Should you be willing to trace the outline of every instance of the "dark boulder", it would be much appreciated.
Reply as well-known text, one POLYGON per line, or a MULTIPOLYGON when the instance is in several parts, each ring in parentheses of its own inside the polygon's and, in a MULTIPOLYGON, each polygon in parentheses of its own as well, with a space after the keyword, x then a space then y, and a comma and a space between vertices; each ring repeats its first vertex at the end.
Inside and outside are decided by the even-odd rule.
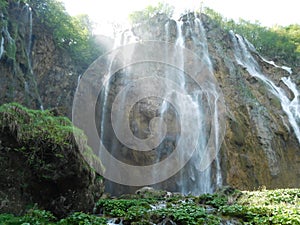
POLYGON ((94 206, 94 202, 100 197, 103 192, 103 182, 101 177, 95 173, 84 159, 80 149, 88 149, 84 135, 75 129, 77 135, 81 135, 83 141, 79 146, 74 137, 72 123, 64 117, 54 117, 52 111, 47 111, 29 110, 17 104, 7 104, 0 107, 0 213, 10 213, 21 214, 34 205, 39 208, 49 210, 59 217, 64 216, 74 211, 91 212, 94 206))

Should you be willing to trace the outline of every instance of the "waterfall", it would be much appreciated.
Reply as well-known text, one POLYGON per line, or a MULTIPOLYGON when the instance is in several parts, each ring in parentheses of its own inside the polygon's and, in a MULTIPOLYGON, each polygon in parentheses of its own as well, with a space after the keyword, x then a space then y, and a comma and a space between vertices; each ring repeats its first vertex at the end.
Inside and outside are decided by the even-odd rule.
MULTIPOLYGON (((219 140, 222 140, 221 136, 221 132, 219 132, 223 129, 220 129, 219 118, 218 119, 219 112, 218 103, 221 97, 220 95, 220 91, 216 91, 218 90, 214 86, 208 90, 212 91, 211 95, 214 96, 214 102, 213 100, 214 106, 214 114, 213 121, 215 129, 215 141, 214 145, 215 149, 219 149, 221 144, 220 142, 219 144, 219 140)), ((208 48, 208 44, 206 36, 206 33, 201 20, 197 17, 195 20, 196 23, 199 28, 200 37, 202 48, 202 52, 203 52, 202 56, 205 60, 207 64, 210 71, 213 71, 212 64, 212 63, 209 56, 208 48)), ((216 187, 220 187, 223 185, 223 181, 221 168, 220 163, 220 155, 218 154, 215 160, 216 168, 216 187)))
POLYGON ((4 52, 4 38, 5 37, 1 36, 1 40, 0 49, 0 59, 1 59, 4 52))
MULTIPOLYGON (((32 39, 33 33, 32 35, 33 29, 33 20, 32 9, 28 3, 27 3, 23 6, 22 11, 24 14, 24 22, 25 26, 27 26, 26 30, 27 34, 27 38, 25 38, 25 50, 27 57, 27 61, 29 72, 32 77, 32 79, 35 79, 34 76, 32 61, 31 57, 32 57, 31 53, 32 49, 32 39)), ((39 93, 38 92, 37 83, 35 82, 33 82, 36 96, 38 101, 40 105, 40 110, 44 110, 44 106, 43 105, 42 100, 39 93)), ((25 80, 24 85, 25 93, 30 94, 30 90, 28 86, 28 84, 25 80)))
MULTIPOLYGON (((3 34, 4 32, 4 27, 2 27, 0 33, 1 33, 1 37, 0 50, 0 61, 2 57, 2 55, 4 54, 5 48, 4 50, 4 45, 5 39, 3 34)), ((5 22, 3 20, 4 16, 3 13, 0 13, 1 21, 1 23, 5 22)))
MULTIPOLYGON (((176 182, 181 193, 186 194, 192 193, 197 195, 203 193, 211 193, 218 187, 222 186, 223 181, 222 180, 220 161, 219 154, 215 159, 214 163, 209 166, 203 171, 199 165, 205 153, 207 141, 209 137, 207 135, 209 127, 208 128, 205 120, 209 120, 207 113, 205 110, 206 104, 202 102, 205 97, 209 96, 210 99, 213 105, 212 118, 212 125, 214 132, 214 149, 220 149, 219 137, 219 133, 221 129, 219 130, 218 106, 219 94, 214 84, 210 83, 210 87, 206 89, 194 91, 191 95, 192 97, 192 102, 196 105, 195 112, 198 118, 204 118, 199 120, 198 129, 201 130, 198 139, 197 148, 188 165, 180 173, 180 175, 176 182), (215 174, 213 175, 212 165, 214 165, 215 174)), ((201 46, 200 57, 204 60, 208 70, 211 72, 213 71, 208 51, 208 47, 205 30, 199 18, 189 18, 189 21, 187 21, 188 27, 185 31, 186 34, 191 34, 193 42, 195 46, 201 46)), ((184 56, 185 42, 185 35, 182 30, 184 25, 181 21, 176 21, 177 37, 175 41, 176 51, 174 51, 174 55, 169 55, 167 51, 165 57, 178 58, 178 68, 182 71, 175 79, 182 89, 188 91, 188 90, 185 86, 189 84, 186 80, 185 68, 189 62, 185 60, 184 56)), ((171 23, 167 22, 165 27, 166 41, 170 41, 171 37, 169 37, 169 30, 167 26, 171 23)), ((167 79, 174 80, 174 74, 166 70, 165 75, 167 79)), ((167 104, 163 104, 162 113, 166 112, 167 104)), ((170 89, 167 93, 172 92, 170 89)))
MULTIPOLYGON (((287 116, 290 124, 293 129, 296 136, 300 144, 300 130, 299 97, 299 92, 296 87, 296 85, 292 82, 290 78, 283 77, 282 80, 287 87, 293 92, 294 98, 291 100, 288 98, 286 92, 281 88, 275 85, 275 83, 265 75, 263 73, 258 63, 255 59, 250 52, 254 47, 250 46, 248 42, 241 36, 237 34, 235 35, 231 31, 232 39, 234 44, 235 56, 237 62, 244 67, 245 67, 251 76, 256 77, 263 82, 267 86, 271 93, 279 99, 281 103, 281 107, 287 116)), ((286 70, 291 74, 291 69, 287 67, 281 67, 282 69, 286 70)), ((271 62, 266 60, 261 57, 265 61, 270 64, 274 65, 276 67, 280 67, 271 62)))
POLYGON ((6 41, 7 39, 10 44, 14 44, 15 41, 11 36, 8 30, 7 26, 8 25, 4 26, 2 32, 5 34, 3 35, 7 38, 6 41))
POLYGON ((209 57, 205 31, 199 19, 190 18, 189 28, 184 27, 186 22, 182 21, 178 22, 170 20, 165 23, 164 41, 145 41, 135 42, 139 38, 132 37, 132 32, 126 31, 117 40, 114 50, 99 58, 87 71, 80 80, 73 108, 73 121, 75 125, 86 131, 91 147, 97 149, 97 154, 103 163, 106 169, 103 175, 107 180, 106 185, 107 191, 116 194, 120 194, 133 191, 135 186, 146 186, 150 185, 160 189, 196 195, 204 193, 212 193, 217 187, 222 185, 222 176, 218 154, 225 131, 224 108, 224 101, 221 91, 213 74, 212 64, 209 57), (196 47, 201 46, 197 53, 188 49, 193 43, 196 47), (87 118, 95 118, 97 127, 87 121, 87 118), (97 97, 93 96, 93 92, 99 93, 97 97), (93 90, 95 84, 100 85, 93 90), (100 73, 94 73, 101 68, 100 73), (195 36, 191 41, 190 36, 195 36), (100 77, 93 81, 101 73, 100 77), (91 112, 86 110, 92 108, 91 112))
POLYGON ((28 39, 27 54, 29 58, 29 56, 31 51, 32 45, 32 28, 33 24, 32 17, 32 11, 31 7, 28 8, 29 16, 29 30, 28 39))
POLYGON ((26 3, 21 10, 25 12, 25 21, 24 19, 25 24, 28 24, 27 31, 28 35, 27 37, 27 41, 25 50, 31 65, 30 55, 32 44, 32 29, 33 23, 32 14, 32 10, 30 6, 26 3))

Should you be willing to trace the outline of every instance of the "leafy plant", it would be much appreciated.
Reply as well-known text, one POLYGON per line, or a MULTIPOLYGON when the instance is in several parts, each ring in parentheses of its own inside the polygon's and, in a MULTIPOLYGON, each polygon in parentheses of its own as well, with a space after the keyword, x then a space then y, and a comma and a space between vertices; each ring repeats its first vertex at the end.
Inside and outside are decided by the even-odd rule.
MULTIPOLYGON (((106 215, 111 216, 122 217, 126 216, 131 207, 138 207, 146 209, 150 209, 150 203, 154 201, 155 200, 147 199, 114 199, 110 200, 104 199, 100 199, 96 204, 96 210, 101 212, 106 215)), ((134 216, 134 213, 132 212, 133 208, 131 210, 131 216, 134 216)))
POLYGON ((152 212, 150 213, 158 215, 161 218, 171 218, 174 222, 185 225, 191 225, 202 224, 206 221, 207 215, 204 208, 196 205, 192 203, 184 203, 182 204, 173 206, 168 208, 163 208, 152 212))
POLYGON ((91 215, 80 212, 76 212, 74 213, 68 217, 59 221, 57 224, 60 225, 106 225, 107 223, 107 219, 102 217, 98 217, 94 215, 91 215))
POLYGON ((11 214, 0 214, 0 224, 3 225, 48 225, 55 224, 55 222, 56 218, 54 217, 52 213, 48 212, 49 211, 34 209, 30 209, 25 215, 21 217, 17 217, 11 214))

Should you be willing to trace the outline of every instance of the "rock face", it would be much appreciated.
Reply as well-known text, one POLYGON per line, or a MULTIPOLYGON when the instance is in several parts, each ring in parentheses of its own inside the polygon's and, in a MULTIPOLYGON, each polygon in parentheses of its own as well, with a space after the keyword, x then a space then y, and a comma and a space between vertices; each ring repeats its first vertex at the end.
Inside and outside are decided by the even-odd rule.
MULTIPOLYGON (((253 75, 243 66, 239 64, 236 57, 235 42, 236 36, 223 30, 208 17, 202 14, 199 17, 202 22, 207 41, 209 56, 213 66, 214 74, 218 81, 224 95, 227 113, 226 120, 226 132, 220 153, 223 178, 223 184, 228 184, 240 189, 254 189, 264 185, 268 188, 293 187, 299 187, 300 181, 300 143, 290 122, 287 115, 284 111, 278 98, 271 91, 267 84, 253 75)), ((285 90, 291 102, 295 97, 281 79, 283 77, 290 77, 297 85, 297 74, 291 74, 287 71, 277 66, 271 65, 249 46, 249 51, 262 73, 276 85, 285 90)), ((149 23, 134 29, 135 34, 142 39, 165 41, 166 33, 165 24, 170 23, 168 32, 175 42, 176 36, 176 22, 160 16, 149 23)), ((182 32, 185 37, 185 47, 195 52, 201 56, 201 42, 198 46, 192 43, 197 39, 195 35, 194 14, 190 14, 182 18, 182 32)), ((298 127, 300 122, 298 117, 296 122, 298 127)), ((297 68, 293 68, 294 73, 298 71, 297 68)), ((298 84, 298 93, 300 88, 298 84)))
MULTIPOLYGON (((237 61, 235 43, 238 39, 235 35, 222 29, 205 15, 195 15, 191 13, 182 17, 180 25, 175 21, 162 14, 152 18, 148 23, 133 28, 133 32, 141 41, 152 40, 176 42, 180 30, 184 38, 183 45, 201 58, 205 49, 208 51, 213 73, 223 93, 226 109, 226 128, 225 137, 222 143, 218 162, 214 161, 212 168, 212 181, 216 185, 221 176, 223 185, 228 184, 240 189, 255 189, 261 186, 269 188, 290 187, 299 187, 300 181, 300 146, 292 126, 278 98, 270 91, 270 87, 264 82, 251 74, 247 68, 237 61), (195 19, 200 18, 203 30, 196 26, 195 19), (216 175, 218 170, 222 173, 216 175)), ((9 0, 9 12, 1 17, 0 28, 2 32, 0 55, 0 92, 0 103, 16 101, 32 108, 46 108, 59 107, 66 115, 70 116, 73 98, 79 73, 69 56, 55 45, 52 36, 38 21, 34 20, 34 13, 25 5, 21 5, 9 0)), ((130 112, 130 128, 134 134, 141 139, 145 138, 150 134, 149 121, 154 117, 158 116, 163 105, 161 100, 148 98, 140 101, 130 112)), ((261 72, 277 86, 285 90, 290 101, 296 96, 280 78, 284 77, 291 77, 299 90, 299 68, 293 68, 292 76, 283 68, 276 67, 265 61, 252 49, 248 47, 248 51, 259 67, 261 72)), ((119 150, 115 157, 125 157, 128 163, 139 165, 152 164, 157 160, 156 152, 150 152, 147 156, 131 151, 118 142, 115 148, 119 150)), ((159 160, 164 159, 174 148, 178 140, 177 133, 180 129, 179 124, 171 123, 167 139, 162 142, 160 149, 159 160)), ((129 77, 124 76, 125 72, 121 70, 116 72, 111 80, 111 90, 109 94, 108 103, 112 103, 119 90, 131 81, 129 77)), ((108 127, 104 139, 107 145, 112 145, 116 143, 111 125, 111 119, 108 115, 105 127, 108 127)), ((178 116, 170 105, 166 119, 170 121, 176 121, 178 116)), ((8 136, 5 131, 1 136, 1 141, 14 139, 13 133, 8 136)), ((143 74, 161 72, 159 68, 151 67, 148 71, 144 69, 143 74)), ((178 190, 182 183, 175 183, 171 179, 172 191, 178 190)), ((177 176, 186 177, 193 183, 193 178, 184 173, 178 173, 177 176)), ((21 155, 13 155, 16 153, 7 153, 13 158, 23 159, 21 155)), ((99 109, 96 113, 100 119, 102 104, 99 100, 99 109)), ((111 113, 111 109, 105 109, 107 115, 111 113)), ((161 188, 166 188, 171 186, 162 184, 161 188)), ((30 186, 34 188, 39 187, 35 183, 30 186)), ((5 162, 7 167, 11 169, 9 162, 5 162)), ((131 188, 122 190, 135 192, 131 188)), ((107 70, 100 73, 104 76, 107 70)), ((19 190, 25 187, 18 185, 19 190)), ((16 147, 22 147, 19 142, 16 147)), ((296 122, 299 127, 299 118, 296 122)), ((194 84, 190 83, 191 89, 194 84)), ((101 92, 99 97, 101 101, 101 92)))
MULTIPOLYGON (((251 74, 240 65, 236 65, 236 60, 234 56, 234 44, 232 38, 228 33, 214 27, 214 26, 207 17, 203 17, 203 21, 207 34, 211 57, 214 64, 215 74, 221 85, 226 101, 228 117, 227 118, 227 129, 226 134, 221 152, 223 155, 223 169, 226 179, 226 183, 242 189, 254 189, 264 185, 268 188, 293 187, 299 187, 299 171, 300 144, 296 137, 295 132, 284 111, 277 97, 271 93, 270 89, 266 83, 251 74)), ((273 66, 265 62, 254 52, 250 52, 259 65, 262 73, 277 85, 286 89, 280 80, 283 77, 297 77, 298 75, 291 75, 285 70, 273 66)), ((290 96, 290 101, 295 97, 290 96)), ((299 117, 297 124, 299 128, 299 117)))
POLYGON ((53 35, 37 18, 34 9, 31 9, 29 5, 12 1, 9 1, 8 12, 2 15, 0 19, 0 26, 3 43, 3 53, 0 59, 0 89, 3 90, 0 94, 0 103, 5 103, 15 101, 32 108, 40 109, 41 107, 48 108, 58 107, 64 113, 70 116, 74 92, 76 88, 79 72, 69 56, 67 52, 57 47, 54 41, 53 35))
MULTIPOLYGON (((96 200, 98 200, 102 193, 104 188, 102 180, 89 166, 83 158, 80 150, 81 146, 74 140, 73 129, 69 120, 63 117, 54 117, 55 112, 44 112, 29 110, 16 104, 8 104, 0 107, 0 188, 0 213, 8 213, 23 214, 29 207, 33 207, 35 203, 38 208, 49 210, 59 217, 65 216, 74 211, 92 212, 96 200)), ((83 135, 81 140, 85 141, 83 135)))
MULTIPOLYGON (((254 189, 264 186, 268 188, 299 187, 300 181, 300 143, 297 137, 297 131, 300 121, 296 114, 299 109, 299 100, 284 81, 283 77, 289 77, 296 85, 298 74, 290 74, 286 68, 274 65, 263 58, 257 53, 251 44, 239 36, 223 30, 208 17, 204 15, 196 15, 192 13, 182 17, 182 23, 171 20, 164 15, 158 15, 146 23, 133 28, 133 32, 142 42, 148 40, 167 41, 178 45, 178 35, 183 34, 183 46, 195 53, 201 58, 206 57, 204 53, 207 49, 213 72, 224 95, 226 111, 226 127, 225 136, 220 151, 219 158, 212 163, 210 175, 213 189, 220 185, 218 179, 222 178, 221 185, 230 185, 240 189, 254 189), (286 110, 282 98, 278 95, 282 92, 286 97, 286 101, 293 102, 298 106, 292 110, 295 120, 294 125, 286 110), (197 18, 202 22, 199 28, 197 18), (264 79, 260 78, 257 74, 262 74, 264 79), (220 168, 221 175, 217 173, 220 168)), ((111 110, 105 108, 107 115, 103 118, 108 118, 103 126, 107 131, 103 138, 107 146, 114 146, 117 151, 114 156, 134 165, 146 165, 151 164, 157 160, 161 160, 174 150, 178 140, 176 135, 180 129, 176 123, 167 137, 161 145, 162 149, 159 156, 154 153, 143 158, 138 152, 132 151, 122 145, 113 134, 110 118, 111 110)), ((149 125, 151 118, 158 116, 163 103, 150 98, 142 100, 132 108, 130 118, 131 131, 139 138, 145 138, 150 134, 149 125)), ((130 73, 120 70, 115 75, 110 83, 110 91, 108 95, 106 104, 111 105, 119 91, 127 85, 130 73)), ((180 172, 174 176, 185 178, 186 182, 179 182, 171 179, 157 187, 175 191, 182 191, 181 187, 187 183, 187 190, 197 178, 188 168, 188 172, 180 172)), ((139 75, 164 73, 162 69, 154 65, 139 71, 139 75)), ((108 183, 107 188, 114 191, 126 192, 132 191, 132 189, 108 183)), ((171 122, 179 120, 175 113, 169 108, 168 116, 171 122)), ((205 176, 199 178, 201 183, 205 183, 205 176)), ((185 86, 194 86, 187 81, 185 86)), ((132 57, 136 57, 137 52, 133 52, 132 57)), ((175 71, 172 71, 173 76, 177 76, 175 71)), ((297 68, 293 68, 294 73, 298 71, 297 68)), ((211 189, 202 189, 206 192, 211 189)), ((102 109, 101 102, 99 108, 102 109)))

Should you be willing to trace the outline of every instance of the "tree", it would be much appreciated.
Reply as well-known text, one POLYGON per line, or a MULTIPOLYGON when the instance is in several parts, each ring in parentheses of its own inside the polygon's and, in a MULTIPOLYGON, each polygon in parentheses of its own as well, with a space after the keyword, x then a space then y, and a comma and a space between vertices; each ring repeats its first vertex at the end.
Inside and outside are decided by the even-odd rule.
POLYGON ((223 28, 227 30, 233 30, 234 32, 244 36, 255 46, 259 53, 263 55, 273 59, 280 60, 291 65, 299 66, 300 56, 300 25, 296 24, 285 27, 280 26, 268 27, 263 26, 257 21, 254 23, 241 19, 237 22, 225 18, 220 14, 209 8, 205 8, 204 13, 211 17, 211 18, 223 28))
POLYGON ((166 14, 166 16, 171 17, 174 11, 174 7, 166 3, 163 3, 159 2, 157 6, 153 6, 151 5, 147 6, 144 10, 132 12, 129 16, 129 18, 132 24, 134 24, 146 22, 151 18, 157 14, 166 14))
POLYGON ((48 32, 52 33, 57 46, 68 51, 71 57, 79 67, 83 70, 94 60, 101 54, 101 49, 97 47, 93 37, 92 30, 93 25, 87 15, 81 15, 74 17, 70 16, 67 12, 62 2, 57 0, 22 0, 31 6, 34 12, 38 18, 44 25, 48 30, 48 32))

